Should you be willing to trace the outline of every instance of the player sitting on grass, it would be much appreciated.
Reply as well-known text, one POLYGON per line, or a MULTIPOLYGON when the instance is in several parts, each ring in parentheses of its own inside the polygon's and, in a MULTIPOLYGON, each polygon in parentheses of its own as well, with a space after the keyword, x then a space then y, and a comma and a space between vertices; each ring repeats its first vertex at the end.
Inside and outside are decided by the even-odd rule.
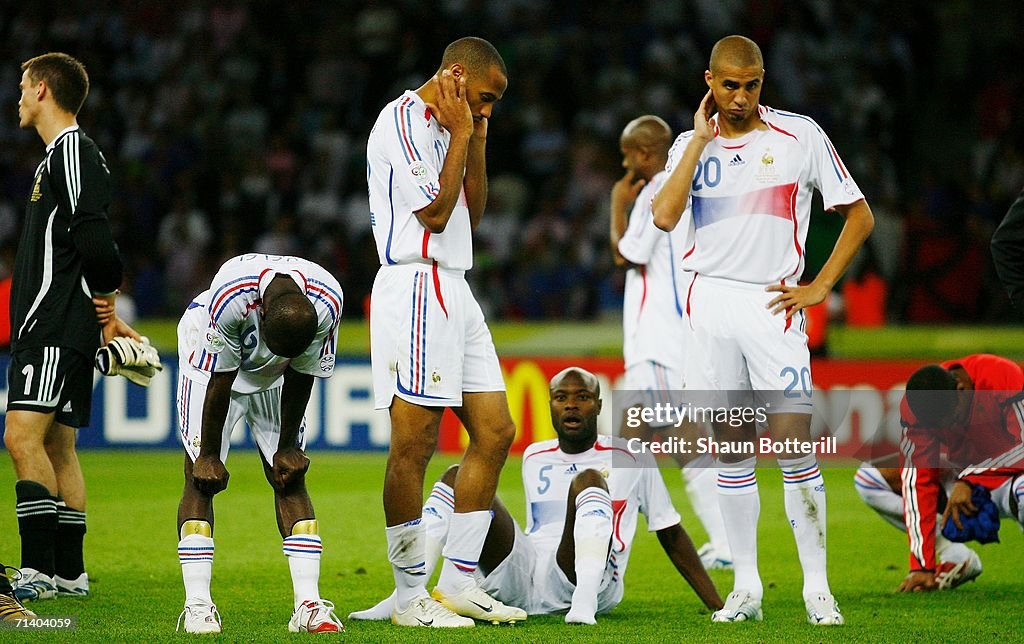
MULTIPOLYGON (((524 453, 522 468, 528 519, 525 534, 497 497, 492 506, 494 516, 482 550, 478 572, 480 588, 503 603, 522 607, 530 614, 565 613, 566 623, 594 624, 596 615, 613 609, 623 598, 625 573, 637 524, 637 514, 643 511, 650 531, 655 531, 668 557, 710 610, 724 606, 676 512, 652 455, 636 455, 627 450, 623 439, 597 435, 597 421, 602 405, 597 377, 581 368, 571 367, 557 374, 550 382, 551 419, 558 438, 531 444, 524 453)), ((451 467, 434 487, 422 511, 427 533, 427 577, 431 574, 448 534, 449 520, 454 508, 453 487, 458 466, 451 467)), ((349 614, 349 619, 376 620, 390 617, 395 594, 370 609, 349 614)))
POLYGON ((907 392, 900 406, 902 433, 900 444, 901 499, 890 493, 873 472, 863 467, 858 474, 858 488, 864 498, 870 482, 874 481, 874 488, 865 500, 882 514, 898 515, 900 505, 910 544, 910 571, 898 589, 903 592, 952 588, 975 578, 983 572, 980 559, 969 549, 959 547, 949 548, 936 535, 942 485, 942 451, 954 468, 968 468, 963 474, 1009 465, 1021 444, 1021 420, 1024 416, 1024 373, 1019 365, 1002 357, 985 354, 976 354, 919 369, 907 381, 907 392), (937 554, 942 554, 945 564, 938 564, 937 554))

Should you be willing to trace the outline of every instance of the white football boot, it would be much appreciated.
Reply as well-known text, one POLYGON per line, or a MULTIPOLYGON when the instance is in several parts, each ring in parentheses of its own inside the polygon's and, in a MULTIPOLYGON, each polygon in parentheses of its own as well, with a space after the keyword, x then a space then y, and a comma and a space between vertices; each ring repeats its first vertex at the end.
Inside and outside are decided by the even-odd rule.
POLYGON ((940 590, 950 590, 975 579, 983 572, 981 559, 974 550, 969 550, 969 554, 963 562, 941 562, 935 575, 935 580, 940 590))
POLYGON ((508 606, 493 598, 477 586, 473 586, 459 593, 449 595, 436 588, 432 594, 433 598, 450 610, 460 615, 494 624, 503 623, 513 623, 527 620, 527 613, 520 608, 508 606))
POLYGON ((50 599, 56 597, 57 591, 53 578, 32 568, 22 568, 12 581, 15 596, 20 602, 50 599))
POLYGON ((58 596, 64 596, 85 597, 89 595, 90 591, 88 574, 83 572, 80 576, 72 580, 65 579, 59 575, 55 575, 54 579, 58 596))
POLYGON ((475 627, 474 620, 459 615, 450 610, 437 601, 430 597, 422 597, 412 601, 404 610, 399 610, 396 604, 391 614, 391 620, 393 624, 401 626, 409 626, 439 628, 462 627, 475 627))
POLYGON ((715 611, 712 615, 712 622, 723 623, 746 621, 761 621, 763 617, 760 600, 754 599, 747 590, 732 591, 728 596, 722 609, 715 611))
POLYGON ((343 625, 334 613, 334 604, 328 600, 304 600, 293 614, 289 622, 289 631, 295 633, 301 632, 318 633, 337 633, 345 630, 343 625))
POLYGON ((805 599, 805 605, 808 623, 815 625, 843 625, 845 620, 841 612, 833 595, 824 593, 811 596, 805 599))
POLYGON ((730 556, 721 556, 718 550, 709 542, 701 546, 697 552, 701 560, 703 567, 707 570, 733 570, 733 563, 730 556))
POLYGON ((176 631, 180 629, 184 621, 184 632, 189 633, 204 634, 221 632, 221 618, 215 604, 193 604, 185 606, 178 619, 176 631))

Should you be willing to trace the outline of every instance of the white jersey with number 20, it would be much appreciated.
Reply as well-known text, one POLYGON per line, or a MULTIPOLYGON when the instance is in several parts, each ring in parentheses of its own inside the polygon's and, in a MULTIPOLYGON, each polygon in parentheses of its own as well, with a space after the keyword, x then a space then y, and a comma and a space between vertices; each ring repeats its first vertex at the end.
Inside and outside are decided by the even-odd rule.
MULTIPOLYGON (((682 268, 699 274, 753 284, 794 283, 801 277, 805 263, 804 251, 809 222, 813 188, 822 192, 825 210, 862 200, 863 195, 823 130, 809 117, 760 105, 760 118, 767 126, 734 139, 717 136, 706 146, 696 167, 689 199, 680 225, 688 225, 694 234, 692 245, 683 252, 682 268)), ((671 148, 666 169, 671 175, 694 132, 690 131, 680 135, 671 148)))

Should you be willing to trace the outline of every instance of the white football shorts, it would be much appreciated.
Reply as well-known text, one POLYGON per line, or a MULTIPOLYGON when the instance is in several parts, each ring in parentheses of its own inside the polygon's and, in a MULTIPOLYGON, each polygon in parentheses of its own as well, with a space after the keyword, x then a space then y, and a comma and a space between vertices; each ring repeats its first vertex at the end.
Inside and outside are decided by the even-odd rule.
MULTIPOLYGON (((625 388, 629 393, 629 398, 622 403, 630 407, 639 406, 653 408, 657 405, 666 405, 679 406, 684 398, 682 392, 684 385, 682 370, 653 361, 643 361, 627 367, 624 376, 625 388)), ((651 422, 647 424, 653 428, 658 428, 673 422, 667 419, 664 423, 651 422)))
MULTIPOLYGON (((194 367, 187 361, 191 346, 200 335, 195 323, 201 316, 184 315, 178 326, 179 358, 179 373, 176 396, 179 436, 186 452, 194 463, 200 452, 203 409, 210 374, 194 367)), ((230 449, 230 438, 234 429, 243 418, 247 422, 254 440, 267 462, 272 464, 280 438, 281 415, 280 411, 281 387, 277 386, 267 390, 244 394, 232 391, 227 415, 223 429, 220 459, 225 462, 230 449)), ((296 443, 301 450, 305 448, 305 418, 300 425, 296 443)))
POLYGON ((755 391, 772 402, 768 412, 811 413, 813 389, 804 314, 802 310, 787 321, 784 314, 772 315, 766 305, 779 293, 765 291, 763 285, 750 284, 685 272, 681 285, 687 294, 685 304, 687 315, 684 321, 691 334, 684 374, 687 389, 699 391, 755 391))
POLYGON ((429 407, 461 407, 463 393, 505 391, 505 386, 494 345, 482 311, 474 298, 463 272, 444 269, 430 264, 405 264, 381 267, 375 279, 371 296, 371 359, 376 409, 388 409, 395 395, 413 404, 429 407))
MULTIPOLYGON (((232 391, 227 415, 223 429, 220 459, 225 463, 230 449, 230 438, 235 427, 244 419, 248 425, 253 438, 267 463, 273 463, 273 457, 277 450, 280 438, 281 414, 281 386, 254 393, 243 394, 232 391)), ((198 456, 201 445, 202 416, 209 375, 195 368, 179 363, 180 372, 176 397, 179 433, 184 449, 194 463, 198 456)), ((303 417, 295 444, 301 449, 305 449, 305 421, 303 417)))
MULTIPOLYGON (((575 585, 566 578, 565 574, 557 564, 555 551, 539 553, 531 540, 523 534, 517 522, 515 528, 515 540, 511 554, 486 576, 477 575, 480 588, 503 603, 521 608, 531 615, 565 613, 570 607, 575 585)), ((623 583, 613 580, 613 571, 610 565, 606 565, 598 596, 597 614, 602 614, 611 610, 620 603, 623 596, 623 583)))

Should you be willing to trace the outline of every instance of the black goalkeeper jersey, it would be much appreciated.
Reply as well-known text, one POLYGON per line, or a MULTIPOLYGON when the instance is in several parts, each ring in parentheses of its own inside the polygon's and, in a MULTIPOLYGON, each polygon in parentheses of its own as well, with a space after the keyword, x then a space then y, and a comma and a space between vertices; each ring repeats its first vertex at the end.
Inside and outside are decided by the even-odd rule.
POLYGON ((111 198, 110 173, 105 160, 95 143, 75 126, 63 131, 47 146, 46 157, 37 168, 29 198, 16 260, 11 293, 12 351, 45 346, 59 346, 74 349, 91 358, 100 344, 100 330, 92 300, 92 292, 110 292, 119 285, 121 278, 117 249, 108 232, 104 236, 104 248, 97 250, 104 255, 113 254, 117 276, 105 276, 104 281, 114 281, 111 288, 90 288, 84 274, 81 230, 94 229, 97 223, 109 231, 107 213, 111 198))

